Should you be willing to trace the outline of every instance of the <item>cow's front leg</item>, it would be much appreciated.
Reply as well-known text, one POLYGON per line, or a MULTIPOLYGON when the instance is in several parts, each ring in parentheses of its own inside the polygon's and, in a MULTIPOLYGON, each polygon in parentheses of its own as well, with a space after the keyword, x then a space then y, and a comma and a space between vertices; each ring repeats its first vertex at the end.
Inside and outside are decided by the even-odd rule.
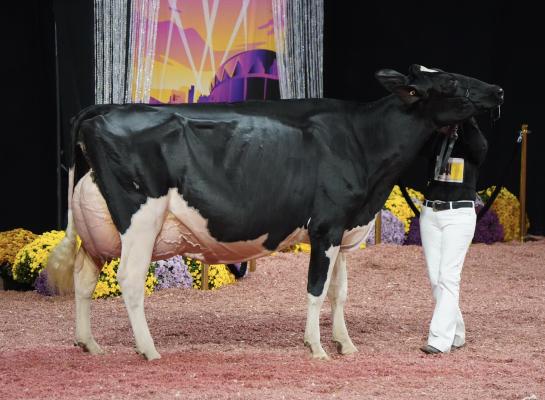
POLYGON ((144 311, 144 304, 145 284, 156 237, 160 230, 163 222, 167 203, 167 196, 157 199, 149 199, 132 217, 131 224, 127 230, 121 237, 122 252, 117 275, 124 301, 127 309, 135 340, 137 352, 141 354, 148 360, 159 359, 160 355, 156 349, 148 327, 144 311))
POLYGON ((338 256, 332 273, 331 282, 328 291, 328 297, 331 303, 333 326, 333 340, 337 345, 337 351, 341 354, 350 354, 358 351, 352 342, 348 334, 345 322, 344 313, 344 307, 347 297, 347 279, 346 258, 344 253, 340 252, 338 256))
POLYGON ((326 360, 329 359, 321 344, 320 337, 320 333, 319 318, 322 305, 328 290, 331 274, 336 261, 340 246, 331 244, 332 242, 328 240, 311 240, 311 256, 308 275, 307 295, 308 299, 308 306, 307 319, 304 340, 305 345, 309 347, 313 358, 326 360))

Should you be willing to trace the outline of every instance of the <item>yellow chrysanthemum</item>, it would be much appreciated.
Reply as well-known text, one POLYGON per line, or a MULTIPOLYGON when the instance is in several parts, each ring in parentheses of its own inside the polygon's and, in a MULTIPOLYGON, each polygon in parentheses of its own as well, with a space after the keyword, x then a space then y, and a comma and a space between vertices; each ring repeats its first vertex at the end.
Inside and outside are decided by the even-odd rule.
MULTIPOLYGON (((211 289, 217 289, 225 285, 232 284, 236 280, 234 276, 224 264, 210 264, 208 271, 208 287, 211 289)), ((186 263, 187 263, 189 272, 193 279, 192 287, 198 289, 202 288, 202 270, 203 266, 202 262, 194 259, 186 258, 186 263)))
MULTIPOLYGON (((116 258, 104 264, 101 270, 98 281, 93 294, 93 299, 102 298, 113 297, 121 295, 121 290, 117 278, 117 272, 120 260, 116 258)), ((149 268, 145 285, 145 291, 146 295, 151 295, 153 292, 157 283, 157 279, 154 272, 155 264, 151 263, 149 268)))
MULTIPOLYGON (((509 241, 518 239, 520 236, 520 204, 518 198, 504 187, 503 186, 491 207, 496 213, 504 231, 504 241, 509 241)), ((478 193, 484 201, 488 201, 495 189, 495 185, 490 187, 478 193)), ((529 227, 529 221, 526 216, 527 227, 529 227)))
POLYGON ((62 239, 65 235, 65 231, 57 231, 53 230, 45 233, 39 236, 31 242, 20 249, 16 255, 12 267, 12 274, 14 280, 22 283, 33 284, 35 280, 46 265, 50 252, 62 239))
MULTIPOLYGON (((405 234, 409 231, 410 224, 411 220, 415 215, 402 194, 399 186, 395 185, 386 202, 384 208, 390 211, 395 216, 404 223, 405 234)), ((408 188, 407 191, 419 211, 421 209, 421 205, 424 199, 424 195, 414 189, 408 188)))
POLYGON ((36 239, 37 235, 25 229, 18 228, 8 231, 0 232, 0 264, 9 264, 11 267, 14 263, 15 258, 19 250, 24 246, 30 243, 36 239))
POLYGON ((288 252, 299 253, 299 252, 310 253, 311 246, 307 243, 299 243, 291 246, 282 251, 284 252, 288 252))

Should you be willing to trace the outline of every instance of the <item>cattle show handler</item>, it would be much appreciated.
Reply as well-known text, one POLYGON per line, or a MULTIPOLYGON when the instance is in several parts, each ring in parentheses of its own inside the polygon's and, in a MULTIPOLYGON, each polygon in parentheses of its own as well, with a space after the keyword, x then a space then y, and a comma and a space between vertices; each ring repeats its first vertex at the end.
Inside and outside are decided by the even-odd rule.
POLYGON ((420 229, 423 249, 435 304, 429 330, 427 344, 419 349, 428 354, 447 353, 465 345, 465 326, 459 304, 461 274, 465 257, 473 238, 476 225, 476 213, 475 209, 476 187, 479 167, 485 159, 488 147, 486 139, 480 130, 474 118, 459 125, 450 126, 439 129, 437 134, 431 140, 428 147, 429 163, 429 179, 425 193, 425 198, 420 217, 420 229))

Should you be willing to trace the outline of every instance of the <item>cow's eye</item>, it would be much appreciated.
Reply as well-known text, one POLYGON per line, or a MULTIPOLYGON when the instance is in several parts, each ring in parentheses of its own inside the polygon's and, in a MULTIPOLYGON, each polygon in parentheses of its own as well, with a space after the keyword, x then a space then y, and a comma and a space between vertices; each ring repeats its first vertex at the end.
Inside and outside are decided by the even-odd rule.
POLYGON ((409 95, 411 96, 415 96, 417 94, 416 90, 412 89, 414 90, 409 91, 409 95))

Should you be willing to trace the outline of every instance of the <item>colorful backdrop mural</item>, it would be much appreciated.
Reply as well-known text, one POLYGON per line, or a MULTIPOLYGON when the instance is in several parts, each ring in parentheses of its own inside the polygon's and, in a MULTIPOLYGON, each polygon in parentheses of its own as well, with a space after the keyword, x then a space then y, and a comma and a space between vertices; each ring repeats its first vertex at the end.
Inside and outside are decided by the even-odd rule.
POLYGON ((279 98, 278 79, 275 50, 271 0, 160 0, 150 103, 182 103, 224 101, 238 101, 252 99, 279 98))

